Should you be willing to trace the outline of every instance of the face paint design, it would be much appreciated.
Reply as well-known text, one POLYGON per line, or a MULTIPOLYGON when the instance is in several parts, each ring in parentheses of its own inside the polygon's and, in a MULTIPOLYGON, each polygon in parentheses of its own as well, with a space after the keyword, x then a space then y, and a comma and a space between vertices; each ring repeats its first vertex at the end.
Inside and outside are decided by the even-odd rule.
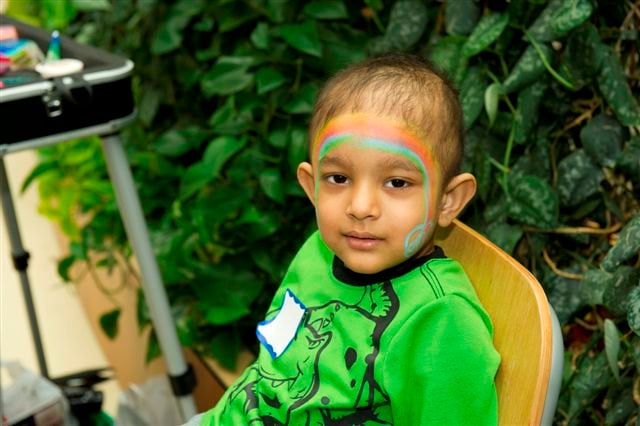
POLYGON ((318 134, 312 144, 311 150, 316 180, 315 191, 315 197, 317 202, 320 183, 320 166, 322 159, 335 149, 346 143, 354 143, 358 146, 364 148, 392 154, 408 160, 419 170, 422 176, 424 192, 422 201, 424 214, 420 220, 406 232, 403 238, 404 243, 404 257, 409 258, 416 254, 423 246, 432 229, 435 216, 436 200, 439 175, 439 168, 434 159, 428 141, 418 136, 418 132, 408 128, 406 124, 371 114, 347 114, 333 118, 318 134))

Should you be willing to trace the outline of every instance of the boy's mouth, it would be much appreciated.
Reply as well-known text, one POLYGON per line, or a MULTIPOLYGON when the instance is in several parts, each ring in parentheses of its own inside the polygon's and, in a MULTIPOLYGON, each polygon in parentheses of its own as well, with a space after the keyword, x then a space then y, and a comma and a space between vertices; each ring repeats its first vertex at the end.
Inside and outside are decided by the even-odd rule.
POLYGON ((361 250, 367 250, 372 249, 382 242, 382 238, 380 238, 370 233, 364 232, 359 232, 353 231, 344 234, 348 244, 352 249, 361 250))

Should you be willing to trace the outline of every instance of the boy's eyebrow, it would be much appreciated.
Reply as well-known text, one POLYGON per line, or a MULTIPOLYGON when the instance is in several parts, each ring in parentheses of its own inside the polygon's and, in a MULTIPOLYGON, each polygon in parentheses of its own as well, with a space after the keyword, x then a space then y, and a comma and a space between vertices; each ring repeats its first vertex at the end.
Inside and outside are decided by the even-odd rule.
POLYGON ((326 155, 320 159, 319 164, 321 166, 329 166, 348 167, 353 163, 349 160, 341 157, 334 156, 330 155, 326 155))
POLYGON ((386 160, 383 166, 388 169, 399 169, 404 170, 408 172, 420 172, 420 168, 412 161, 407 159, 395 158, 386 160))

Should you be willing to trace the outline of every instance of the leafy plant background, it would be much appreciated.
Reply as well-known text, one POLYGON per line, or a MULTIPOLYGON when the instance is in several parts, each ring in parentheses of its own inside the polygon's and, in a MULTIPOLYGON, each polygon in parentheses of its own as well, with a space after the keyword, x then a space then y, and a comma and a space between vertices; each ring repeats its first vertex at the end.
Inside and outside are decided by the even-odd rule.
MULTIPOLYGON (((312 210, 295 181, 294 168, 306 155, 306 127, 316 91, 327 77, 349 63, 386 50, 410 51, 423 55, 445 70, 459 87, 465 115, 466 145, 464 168, 477 176, 480 191, 462 218, 520 260, 539 278, 563 325, 566 360, 561 397, 556 417, 557 424, 636 424, 640 401, 640 170, 639 53, 640 3, 623 0, 518 0, 392 1, 172 0, 47 0, 12 2, 8 13, 133 59, 135 65, 134 90, 139 110, 137 122, 122 132, 182 342, 231 366, 240 348, 256 349, 254 329, 295 251, 314 228, 312 210)), ((59 263, 60 276, 71 282, 70 265, 81 263, 89 273, 99 267, 132 275, 131 257, 97 140, 89 139, 40 149, 40 162, 23 186, 39 181, 43 213, 56 221, 71 239, 70 255, 59 263)), ((117 333, 119 306, 101 316, 102 327, 110 337, 117 333)), ((137 312, 141 327, 151 327, 142 302, 137 312)), ((148 357, 157 356, 159 347, 151 334, 148 357)))

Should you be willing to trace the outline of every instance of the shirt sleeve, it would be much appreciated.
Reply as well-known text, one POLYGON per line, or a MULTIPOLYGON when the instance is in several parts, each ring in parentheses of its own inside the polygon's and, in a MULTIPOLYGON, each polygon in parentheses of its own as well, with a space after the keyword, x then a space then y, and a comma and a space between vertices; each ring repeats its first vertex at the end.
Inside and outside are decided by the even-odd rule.
POLYGON ((457 295, 447 295, 422 308, 408 319, 390 343, 384 364, 384 379, 391 403, 394 425, 497 425, 497 397, 494 379, 499 363, 499 356, 493 347, 491 332, 485 323, 481 314, 472 303, 457 295))

